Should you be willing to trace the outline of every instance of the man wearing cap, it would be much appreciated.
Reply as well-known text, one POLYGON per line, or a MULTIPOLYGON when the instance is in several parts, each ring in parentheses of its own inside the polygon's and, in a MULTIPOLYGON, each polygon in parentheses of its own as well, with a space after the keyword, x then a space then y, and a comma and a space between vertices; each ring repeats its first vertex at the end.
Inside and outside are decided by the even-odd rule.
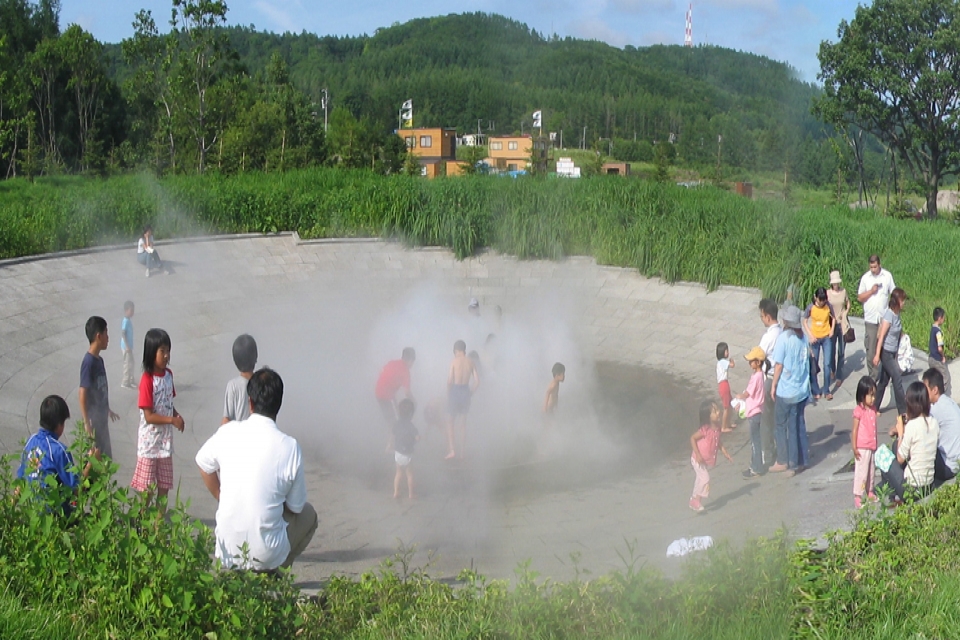
POLYGON ((843 368, 845 352, 845 342, 844 337, 849 328, 848 314, 850 307, 850 301, 846 291, 842 286, 842 282, 839 271, 835 270, 830 272, 830 287, 827 291, 828 302, 835 315, 834 329, 832 337, 834 357, 833 368, 837 389, 843 383, 843 368))
POLYGON ((801 471, 807 466, 808 458, 806 429, 802 414, 810 393, 810 365, 809 348, 801 328, 800 309, 794 306, 789 306, 780 311, 783 331, 777 340, 773 351, 774 375, 771 391, 775 398, 775 438, 777 453, 776 463, 768 471, 775 472, 789 471, 793 473, 801 471))
POLYGON ((874 254, 869 257, 869 269, 861 278, 858 290, 858 299, 863 305, 865 328, 864 342, 866 353, 866 361, 869 375, 876 379, 878 372, 878 367, 873 363, 876 354, 877 338, 881 317, 886 310, 891 293, 896 286, 893 278, 889 271, 881 267, 879 255, 874 254))
POLYGON ((765 298, 759 301, 760 318, 765 327, 765 331, 759 342, 759 346, 765 353, 768 360, 764 385, 764 404, 761 416, 761 436, 764 468, 770 467, 776 461, 776 451, 774 434, 775 424, 775 415, 774 398, 771 392, 774 370, 773 364, 769 360, 773 353, 776 342, 782 331, 778 319, 778 305, 772 298, 765 298))

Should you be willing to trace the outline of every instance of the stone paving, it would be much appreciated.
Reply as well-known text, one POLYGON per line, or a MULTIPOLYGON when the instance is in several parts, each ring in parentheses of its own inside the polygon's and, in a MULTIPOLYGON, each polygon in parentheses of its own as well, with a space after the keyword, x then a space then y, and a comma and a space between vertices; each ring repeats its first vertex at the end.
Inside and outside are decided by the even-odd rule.
MULTIPOLYGON (((356 357, 327 328, 336 327, 374 334, 383 330, 375 313, 354 300, 375 298, 388 308, 427 286, 445 303, 463 308, 468 298, 477 297, 486 311, 499 304, 507 311, 547 292, 562 292, 574 323, 575 340, 586 357, 669 372, 689 387, 690 394, 715 393, 714 345, 725 340, 742 365, 730 372, 734 392, 744 389, 749 372, 741 357, 761 336, 756 290, 724 287, 709 294, 701 285, 661 283, 626 269, 599 266, 590 258, 570 258, 559 262, 523 261, 488 253, 462 262, 440 249, 409 250, 398 244, 375 241, 300 242, 295 235, 236 237, 164 244, 159 250, 175 273, 146 279, 128 247, 0 263, 0 452, 16 451, 37 425, 40 400, 51 392, 65 396, 76 419, 79 363, 87 346, 82 327, 88 315, 104 315, 110 324, 111 348, 105 353, 113 407, 123 418, 110 428, 121 482, 128 482, 136 460, 137 393, 120 388, 119 324, 124 299, 136 301, 136 345, 150 326, 164 327, 172 335, 178 410, 186 417, 187 431, 175 436, 175 471, 181 497, 190 500, 190 512, 211 524, 216 504, 203 488, 192 457, 220 422, 224 382, 235 375, 229 349, 235 336, 249 330, 260 343, 261 362, 284 374, 289 394, 309 395, 325 387, 349 395, 354 387, 338 379, 336 368, 356 357), (310 329, 321 316, 329 322, 316 334, 310 329)), ((571 552, 579 555, 579 565, 596 575, 623 566, 619 555, 633 542, 642 561, 672 573, 677 565, 663 557, 668 542, 681 536, 712 535, 738 541, 785 526, 792 535, 813 537, 850 523, 851 477, 833 475, 847 461, 852 395, 863 361, 862 324, 854 323, 859 340, 848 347, 847 358, 854 370, 834 400, 807 409, 814 468, 794 478, 768 476, 745 482, 739 475, 750 459, 743 427, 726 440, 737 464, 719 464, 713 475, 714 498, 706 515, 690 513, 685 503, 693 478, 686 449, 630 475, 584 487, 499 500, 470 493, 433 491, 414 503, 395 503, 377 486, 336 470, 332 439, 301 411, 280 412, 279 426, 299 437, 308 458, 308 492, 321 517, 318 533, 295 569, 302 587, 315 588, 332 573, 359 574, 406 546, 417 545, 416 563, 429 562, 434 575, 451 576, 469 565, 492 577, 512 577, 515 566, 526 560, 543 575, 566 579, 574 574, 571 552)), ((369 394, 373 381, 365 378, 355 388, 369 394)), ((671 426, 690 434, 696 423, 671 426)))

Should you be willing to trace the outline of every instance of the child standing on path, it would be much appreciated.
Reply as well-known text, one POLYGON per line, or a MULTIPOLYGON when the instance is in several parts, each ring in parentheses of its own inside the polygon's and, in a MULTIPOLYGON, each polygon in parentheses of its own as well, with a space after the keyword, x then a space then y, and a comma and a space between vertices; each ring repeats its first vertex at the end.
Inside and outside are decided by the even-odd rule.
POLYGON ((85 326, 85 333, 89 343, 89 348, 82 361, 80 371, 80 383, 78 396, 85 432, 94 439, 96 447, 105 456, 112 459, 112 451, 108 421, 118 421, 120 416, 110 409, 108 383, 103 358, 99 354, 109 346, 109 338, 106 320, 98 316, 91 316, 85 326))
POLYGON ((400 487, 405 474, 406 477, 409 499, 414 499, 414 483, 411 462, 415 444, 419 439, 419 434, 412 422, 415 407, 411 399, 403 399, 397 406, 399 417, 393 428, 393 440, 396 468, 396 473, 394 481, 394 499, 400 499, 400 487))
POLYGON ((874 455, 877 448, 877 412, 874 406, 876 383, 870 376, 863 376, 859 381, 856 396, 857 405, 853 412, 853 422, 851 440, 855 461, 854 481, 853 490, 855 508, 861 508, 863 497, 872 502, 879 500, 874 492, 874 476, 875 472, 874 455))
POLYGON ((696 475, 694 487, 689 503, 690 508, 697 513, 704 510, 701 501, 709 496, 709 469, 713 468, 716 463, 718 450, 732 463, 732 458, 720 442, 721 434, 721 408, 715 400, 705 400, 700 407, 700 418, 701 426, 690 438, 692 450, 691 462, 696 475))
POLYGON ((727 343, 722 342, 717 345, 716 351, 717 363, 717 374, 718 388, 721 401, 722 411, 722 432, 726 433, 732 430, 730 423, 730 411, 732 399, 732 395, 728 379, 728 370, 736 365, 730 357, 729 350, 727 343))
MULTIPOLYGON (((137 462, 131 486, 134 490, 148 493, 148 501, 155 488, 158 499, 165 499, 173 484, 173 427, 184 432, 184 421, 175 408, 173 402, 176 395, 172 373, 167 367, 170 359, 171 341, 167 331, 154 328, 147 332, 144 339, 143 362, 143 373, 140 380, 138 405, 140 409, 137 449, 137 462)), ((165 509, 165 500, 160 500, 160 508, 165 509)))
POLYGON ((933 324, 931 328, 929 342, 929 351, 928 366, 939 371, 943 377, 944 381, 944 389, 947 396, 951 396, 951 376, 945 360, 944 345, 944 341, 942 329, 945 319, 945 312, 943 308, 938 307, 933 310, 933 324))
POLYGON ((455 429, 459 435, 459 457, 464 456, 466 416, 469 410, 471 397, 480 384, 479 375, 473 362, 466 354, 466 346, 464 340, 457 340, 454 346, 454 358, 451 363, 448 378, 448 411, 450 415, 448 426, 448 452, 444 459, 453 459, 458 455, 455 446, 455 429))
POLYGON ((134 303, 128 300, 124 304, 124 316, 121 322, 121 349, 123 353, 123 377, 121 387, 125 388, 136 389, 134 374, 134 360, 132 348, 133 342, 133 332, 132 317, 134 316, 135 308, 134 303))
POLYGON ((235 339, 232 349, 233 360, 239 372, 238 376, 227 383, 225 392, 223 416, 221 424, 226 424, 231 421, 242 421, 250 417, 249 399, 247 392, 247 385, 254 372, 258 358, 258 350, 256 342, 253 337, 247 334, 243 334, 235 339))
POLYGON ((764 402, 764 378, 763 365, 766 360, 766 354, 762 348, 755 346, 744 356, 753 372, 745 391, 736 397, 746 402, 746 417, 749 421, 752 452, 750 468, 743 472, 744 478, 750 478, 762 475, 766 472, 763 462, 763 452, 761 436, 761 418, 764 402))

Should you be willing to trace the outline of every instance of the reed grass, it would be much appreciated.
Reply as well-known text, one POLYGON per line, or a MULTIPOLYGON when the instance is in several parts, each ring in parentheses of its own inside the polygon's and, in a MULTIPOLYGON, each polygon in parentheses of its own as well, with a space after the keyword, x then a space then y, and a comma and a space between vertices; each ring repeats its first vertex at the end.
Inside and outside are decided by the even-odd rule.
POLYGON ((722 285, 756 287, 781 300, 790 284, 797 285, 798 305, 810 300, 816 287, 827 286, 829 271, 839 269, 853 301, 869 255, 876 252, 911 298, 904 311, 904 326, 917 346, 925 346, 933 306, 943 306, 947 312, 946 336, 950 354, 957 353, 960 292, 950 285, 960 270, 960 229, 948 221, 896 220, 868 210, 851 211, 845 208, 797 208, 767 201, 749 201, 715 188, 688 189, 641 180, 602 176, 582 180, 461 177, 429 181, 406 176, 381 177, 364 171, 318 168, 284 173, 166 177, 160 180, 140 174, 101 179, 59 178, 30 182, 18 180, 0 182, 0 259, 119 242, 132 242, 145 222, 151 221, 159 238, 213 233, 298 231, 303 237, 382 237, 399 239, 411 245, 439 245, 451 248, 458 258, 466 258, 487 247, 523 258, 561 259, 569 255, 591 255, 600 263, 634 268, 646 276, 704 283, 710 290, 722 285))

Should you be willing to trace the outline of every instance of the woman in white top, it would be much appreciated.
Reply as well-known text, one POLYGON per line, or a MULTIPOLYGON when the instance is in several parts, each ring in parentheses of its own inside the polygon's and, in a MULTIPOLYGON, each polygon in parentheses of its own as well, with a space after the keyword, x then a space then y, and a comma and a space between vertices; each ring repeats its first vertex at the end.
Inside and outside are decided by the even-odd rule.
POLYGON ((162 263, 158 254, 154 248, 153 243, 153 234, 151 225, 145 225, 143 233, 138 242, 137 255, 138 262, 146 267, 146 277, 150 277, 152 268, 162 269, 162 263))
POLYGON ((916 381, 909 385, 906 394, 907 413, 899 416, 895 427, 897 440, 894 446, 896 458, 887 472, 881 472, 883 480, 892 490, 894 501, 903 501, 905 496, 920 497, 928 494, 932 488, 939 436, 939 425, 936 419, 930 416, 930 402, 927 389, 922 382, 916 381))
POLYGON ((843 286, 839 271, 833 270, 830 274, 830 287, 827 291, 828 302, 835 314, 834 332, 832 336, 834 360, 833 374, 838 389, 843 380, 844 374, 843 366, 845 357, 845 345, 844 336, 850 327, 848 319, 851 304, 846 290, 843 286))

